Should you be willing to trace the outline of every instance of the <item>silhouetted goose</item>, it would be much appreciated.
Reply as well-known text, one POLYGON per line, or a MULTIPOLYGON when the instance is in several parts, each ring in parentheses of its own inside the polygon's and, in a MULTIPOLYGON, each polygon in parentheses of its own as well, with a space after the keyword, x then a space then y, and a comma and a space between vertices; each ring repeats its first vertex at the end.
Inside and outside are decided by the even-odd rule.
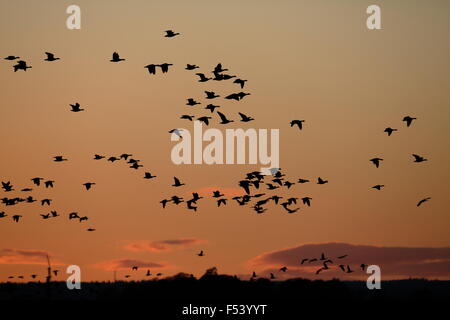
POLYGON ((92 186, 96 184, 96 183, 91 182, 87 182, 82 185, 87 189, 85 190, 90 190, 92 186))
POLYGON ((197 120, 202 122, 207 125, 209 125, 209 119, 212 119, 212 117, 207 116, 203 116, 199 118, 197 118, 197 120))
POLYGON ((345 265, 340 264, 339 267, 344 273, 346 269, 345 270, 345 265))
POLYGON ((50 199, 42 199, 41 201, 41 205, 44 206, 46 203, 49 207, 52 200, 50 199))
POLYGON ((50 218, 50 214, 41 214, 41 216, 45 221, 45 219, 49 219, 50 218))
POLYGON ((120 160, 120 158, 113 156, 112 156, 108 158, 107 161, 114 162, 120 160))
POLYGON ((144 179, 151 179, 157 177, 153 175, 149 172, 145 172, 144 175, 144 179))
POLYGON ((159 202, 161 203, 163 208, 165 208, 167 203, 171 201, 171 200, 164 199, 159 202))
POLYGON ((205 255, 203 250, 201 250, 197 255, 201 257, 205 255))
POLYGON ((267 183, 266 185, 268 190, 273 190, 279 188, 278 186, 274 186, 273 184, 267 183))
POLYGON ((203 199, 203 197, 200 197, 198 193, 194 192, 193 194, 192 192, 193 198, 191 199, 195 202, 198 200, 203 199))
POLYGON ((222 113, 218 111, 217 112, 217 113, 219 116, 221 120, 220 124, 227 124, 231 122, 234 122, 234 120, 230 120, 226 118, 226 116, 222 113))
POLYGON ((51 180, 46 181, 44 183, 46 188, 53 188, 54 186, 55 181, 51 180))
POLYGON ((285 272, 289 269, 285 266, 284 266, 280 268, 279 271, 284 272, 285 272))
POLYGON ((15 60, 20 58, 21 57, 11 55, 4 58, 6 60, 11 60, 9 61, 15 60))
POLYGON ((177 135, 178 137, 183 138, 181 134, 181 132, 184 130, 180 129, 173 129, 168 132, 171 133, 172 133, 177 135))
POLYGON ((36 178, 32 178, 31 180, 35 185, 40 186, 40 181, 44 179, 43 178, 37 177, 36 178))
POLYGON ((137 271, 138 270, 138 266, 132 266, 132 271, 137 271))
POLYGON ((302 183, 301 184, 309 182, 309 180, 305 179, 300 179, 302 178, 298 179, 298 183, 302 183))
POLYGON ((61 59, 59 57, 55 57, 53 53, 47 52, 45 52, 45 53, 47 57, 47 58, 43 60, 45 61, 53 61, 61 59))
POLYGON ((289 181, 285 181, 283 185, 287 187, 289 189, 292 185, 296 184, 289 181))
POLYGON ((347 265, 346 272, 347 273, 352 273, 353 271, 353 269, 352 271, 349 265, 347 265))
POLYGON ((219 208, 221 204, 226 205, 227 203, 227 199, 223 198, 222 199, 218 199, 217 201, 217 205, 219 208))
POLYGON ((143 165, 141 165, 136 161, 129 167, 136 170, 140 168, 141 167, 143 167, 143 165))
MULTIPOLYGON (((125 159, 123 160, 127 161, 129 157, 134 156, 131 154, 124 153, 120 155, 120 159, 125 159)), ((135 162, 134 160, 133 162, 135 162)))
POLYGON ((380 164, 380 161, 382 161, 385 159, 379 158, 375 157, 377 158, 373 158, 368 161, 372 162, 376 167, 377 168, 378 168, 380 164))
POLYGON ((21 70, 25 71, 29 68, 32 68, 32 66, 27 66, 26 62, 22 60, 19 60, 16 65, 13 66, 14 72, 18 72, 16 71, 21 70))
POLYGON ((95 154, 93 159, 96 160, 100 160, 104 158, 106 157, 104 156, 100 156, 102 155, 95 154))
POLYGON ((414 162, 420 163, 421 162, 428 161, 428 159, 426 159, 423 157, 416 154, 412 154, 412 155, 414 158, 414 162))
POLYGON ((381 190, 382 187, 383 189, 384 185, 376 185, 371 188, 373 188, 379 190, 381 190))
POLYGON ((79 219, 81 217, 79 217, 77 212, 71 212, 69 215, 69 220, 75 219, 79 219))
POLYGON ((57 162, 68 161, 68 159, 67 159, 62 156, 54 156, 53 158, 55 159, 52 161, 57 162))
POLYGON ((389 135, 387 136, 391 136, 391 135, 394 131, 398 131, 398 129, 394 129, 389 127, 385 129, 384 132, 385 132, 389 135))
POLYGON ((171 30, 167 30, 165 31, 166 35, 165 33, 164 37, 168 37, 169 38, 174 37, 178 35, 180 35, 180 33, 175 32, 171 30))
POLYGON ((312 198, 308 197, 304 197, 302 198, 303 204, 304 204, 308 206, 310 206, 310 200, 312 200, 312 198))
POLYGON ((345 255, 339 256, 336 258, 341 259, 346 258, 348 256, 346 253, 345 255))
POLYGON ((186 105, 190 106, 194 106, 198 104, 200 104, 200 103, 196 101, 192 98, 188 98, 187 101, 186 105))
POLYGON ((234 100, 239 101, 240 99, 240 97, 238 93, 235 93, 231 94, 225 97, 225 99, 232 100, 234 100))
POLYGON ((78 103, 74 103, 76 104, 70 104, 71 108, 71 110, 69 111, 76 112, 80 112, 86 110, 81 108, 80 109, 80 104, 78 103))
POLYGON ((228 69, 224 69, 222 68, 222 64, 220 63, 218 63, 216 67, 214 69, 213 73, 220 73, 226 71, 228 71, 228 69))
POLYGON ((0 218, 8 217, 7 216, 7 214, 3 211, 1 211, 0 214, 0 218))
POLYGON ((324 180, 320 177, 318 177, 318 181, 317 184, 324 184, 328 183, 328 180, 324 180))
POLYGON ((211 91, 205 91, 206 97, 206 99, 213 99, 219 97, 221 96, 215 94, 215 92, 211 91))
POLYGON ((243 122, 248 122, 253 120, 255 119, 244 114, 239 112, 238 114, 240 115, 242 123, 243 122))
POLYGON ((192 66, 191 64, 187 64, 185 69, 188 70, 193 70, 198 68, 200 67, 194 64, 192 66))
POLYGON ((250 93, 240 92, 238 93, 237 93, 239 97, 239 100, 241 100, 246 96, 251 95, 250 93))
POLYGON ((93 228, 89 228, 85 230, 89 231, 87 232, 92 232, 97 230, 93 228))
POLYGON ((177 187, 185 185, 185 184, 180 182, 180 180, 176 177, 174 177, 174 184, 171 186, 177 187))
POLYGON ((417 203, 417 207, 418 207, 424 203, 430 200, 431 198, 432 197, 429 197, 425 198, 421 200, 417 203))
POLYGON ((56 217, 60 216, 57 211, 52 210, 50 213, 51 213, 51 216, 55 218, 56 217))
POLYGON ((114 62, 118 62, 126 60, 121 58, 120 58, 119 54, 116 52, 114 52, 112 56, 112 59, 109 61, 114 62))
POLYGON ((367 265, 363 263, 361 264, 360 265, 360 266, 363 272, 364 270, 365 272, 365 268, 367 267, 367 265))
POLYGON ((238 84, 239 84, 242 90, 244 88, 245 82, 248 80, 236 79, 232 82, 238 84))
POLYGON ((293 127, 295 125, 297 125, 300 130, 302 129, 302 123, 306 121, 304 120, 293 120, 290 122, 290 126, 293 127))
POLYGON ((321 268, 319 269, 314 273, 317 275, 325 269, 323 268, 321 268))
POLYGON ((185 203, 187 203, 187 209, 194 210, 195 212, 197 211, 197 207, 192 205, 192 203, 195 203, 195 201, 191 199, 192 200, 189 200, 185 203))
POLYGON ((84 221, 88 221, 89 218, 86 216, 82 216, 84 217, 79 217, 79 221, 80 223, 84 221))
POLYGON ((147 278, 149 276, 151 276, 151 274, 150 270, 147 270, 146 274, 147 278))
POLYGON ((214 198, 218 198, 224 196, 224 194, 221 194, 220 190, 215 190, 217 191, 213 191, 213 196, 214 198))
POLYGON ((5 192, 9 192, 14 191, 13 186, 12 186, 10 181, 6 182, 3 182, 2 180, 2 188, 3 188, 5 192))
POLYGON ((173 66, 173 64, 165 63, 161 64, 159 66, 161 69, 162 73, 167 73, 169 69, 169 66, 173 66))
POLYGON ((270 198, 276 203, 274 204, 278 204, 279 200, 283 198, 282 197, 275 195, 270 198))
POLYGON ((298 198, 296 197, 290 197, 292 198, 288 198, 287 201, 288 205, 294 204, 298 204, 297 203, 298 198))
POLYGON ((180 119, 184 119, 188 120, 193 121, 194 116, 192 115, 184 115, 180 116, 180 119))
POLYGON ((197 77, 198 75, 200 79, 199 78, 198 82, 206 82, 212 79, 207 77, 202 73, 196 73, 197 77))
POLYGON ((308 258, 304 258, 302 259, 300 264, 302 265, 309 260, 308 258))
POLYGON ((212 113, 213 113, 215 109, 221 107, 216 105, 210 104, 209 104, 204 108, 210 110, 211 112, 212 113))
POLYGON ((34 279, 38 276, 36 274, 32 274, 30 277, 33 279, 34 279))
POLYGON ((23 215, 13 215, 12 218, 14 222, 18 223, 20 219, 22 216, 23 215))
POLYGON ((407 116, 405 116, 402 121, 406 122, 407 127, 408 127, 412 124, 413 120, 415 120, 418 118, 407 116))
POLYGON ((156 74, 156 66, 158 66, 154 64, 150 64, 144 67, 145 68, 146 68, 150 74, 154 74, 152 75, 156 74))

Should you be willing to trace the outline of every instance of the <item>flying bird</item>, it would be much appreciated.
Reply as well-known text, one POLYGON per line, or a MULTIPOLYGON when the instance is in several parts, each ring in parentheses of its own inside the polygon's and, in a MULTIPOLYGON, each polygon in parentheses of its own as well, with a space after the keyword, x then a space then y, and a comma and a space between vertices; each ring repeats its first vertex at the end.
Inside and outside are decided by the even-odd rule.
POLYGON ((185 69, 188 70, 193 70, 198 68, 200 67, 194 64, 190 65, 192 64, 187 64, 185 69))
POLYGON ((51 180, 46 181, 44 183, 46 188, 53 188, 54 186, 55 181, 51 180))
POLYGON ((180 35, 180 33, 177 33, 171 30, 167 30, 165 31, 166 35, 165 33, 164 37, 168 37, 169 38, 174 37, 178 35, 180 35))
POLYGON ((200 257, 204 256, 205 255, 202 249, 197 255, 200 257))
POLYGON ((86 190, 90 190, 92 186, 96 184, 96 183, 91 182, 87 182, 83 184, 85 186, 86 190))
POLYGON ((407 127, 408 127, 412 124, 413 120, 415 120, 418 118, 407 116, 405 116, 402 121, 406 122, 407 127))
POLYGON ((222 113, 218 111, 217 112, 217 113, 219 116, 221 120, 220 124, 227 124, 231 122, 234 122, 234 120, 230 120, 226 118, 226 116, 222 113))
POLYGON ((240 79, 236 79, 232 82, 238 84, 239 84, 242 90, 244 87, 245 83, 247 80, 240 79))
POLYGON ((391 136, 391 135, 394 131, 398 131, 398 129, 394 129, 389 127, 385 129, 384 132, 385 132, 389 135, 387 136, 391 136))
POLYGON ((216 105, 210 104, 209 104, 204 108, 211 111, 211 113, 213 113, 215 109, 221 107, 216 105))
POLYGON ((55 159, 52 161, 57 162, 68 161, 68 159, 67 159, 62 156, 54 156, 53 158, 55 159))
POLYGON ((207 116, 204 116, 197 118, 197 120, 202 122, 206 125, 209 125, 209 119, 212 119, 212 117, 207 116))
POLYGON ((126 59, 120 58, 120 57, 118 53, 116 52, 115 51, 112 55, 112 59, 109 61, 114 62, 118 62, 123 61, 126 59))
POLYGON ((429 197, 425 198, 421 200, 417 203, 417 207, 421 206, 422 204, 430 200, 431 198, 432 197, 429 197))
POLYGON ((290 122, 290 126, 292 127, 296 124, 301 131, 303 127, 302 123, 306 121, 304 120, 293 120, 290 122))
POLYGON ((318 181, 317 184, 324 184, 328 183, 328 180, 324 180, 320 177, 318 177, 318 181))
POLYGON ((159 65, 159 66, 161 69, 162 73, 167 73, 169 69, 169 66, 171 66, 174 64, 164 63, 162 64, 159 65))
POLYGON ((199 78, 198 82, 206 82, 212 79, 207 77, 203 74, 205 73, 196 73, 197 77, 198 75, 200 79, 199 78))
POLYGON ((171 186, 176 187, 177 187, 185 185, 185 184, 180 182, 180 180, 176 177, 174 177, 174 184, 171 186))
POLYGON ((13 66, 14 72, 18 72, 16 71, 21 70, 25 71, 29 68, 32 68, 32 66, 28 66, 26 62, 22 60, 19 60, 16 65, 13 66))
POLYGON ((379 190, 381 190, 382 187, 383 189, 384 185, 376 185, 371 188, 373 188, 379 190))
POLYGON ((239 112, 238 114, 240 115, 241 119, 240 121, 243 122, 248 122, 253 120, 255 119, 244 114, 239 112))
POLYGON ((372 162, 376 167, 377 168, 378 168, 380 164, 380 161, 382 161, 385 159, 379 158, 375 157, 377 158, 373 158, 368 161, 372 162))
POLYGON ((153 175, 149 172, 145 172, 144 175, 144 179, 151 179, 157 177, 153 175))
POLYGON ((6 57, 3 59, 7 60, 11 60, 9 61, 15 60, 20 58, 20 57, 12 55, 6 57))
POLYGON ((81 108, 80 109, 80 104, 78 103, 74 103, 76 104, 70 104, 71 108, 71 110, 69 111, 74 112, 80 112, 86 110, 81 108))
POLYGON ((412 155, 414 158, 414 162, 420 163, 421 162, 428 161, 428 159, 426 159, 423 157, 416 154, 412 154, 412 155))
POLYGON ((188 98, 187 101, 186 105, 190 106, 194 106, 198 104, 200 104, 200 103, 196 101, 192 98, 188 98))
POLYGON ((156 66, 158 66, 154 64, 150 64, 144 67, 145 68, 146 68, 150 74, 154 74, 152 75, 156 74, 156 66))
POLYGON ((308 206, 310 206, 310 200, 312 200, 312 198, 308 197, 304 197, 302 198, 303 204, 304 204, 308 206))
POLYGON ((215 94, 215 92, 211 91, 204 91, 206 95, 206 99, 213 99, 219 97, 221 96, 215 94))
POLYGON ((48 61, 53 61, 61 59, 59 57, 55 57, 53 53, 47 52, 45 52, 45 53, 47 57, 47 58, 43 60, 48 61))

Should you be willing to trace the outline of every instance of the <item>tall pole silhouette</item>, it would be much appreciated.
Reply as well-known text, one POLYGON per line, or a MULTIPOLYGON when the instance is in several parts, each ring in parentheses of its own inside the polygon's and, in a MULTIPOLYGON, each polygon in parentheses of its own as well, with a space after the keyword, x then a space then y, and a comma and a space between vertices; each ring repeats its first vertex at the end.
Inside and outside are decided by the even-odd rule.
POLYGON ((49 283, 51 282, 51 276, 52 278, 51 274, 52 272, 51 268, 50 259, 47 253, 48 270, 47 268, 48 272, 48 274, 46 278, 46 282, 49 283))

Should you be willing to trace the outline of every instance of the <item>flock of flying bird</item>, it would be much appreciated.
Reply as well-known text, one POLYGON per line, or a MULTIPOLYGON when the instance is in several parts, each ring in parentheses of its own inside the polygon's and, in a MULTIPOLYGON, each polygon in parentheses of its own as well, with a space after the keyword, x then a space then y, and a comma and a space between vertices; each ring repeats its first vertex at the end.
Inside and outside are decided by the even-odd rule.
MULTIPOLYGON (((273 168, 270 175, 265 176, 258 171, 249 172, 237 185, 242 189, 243 195, 231 197, 240 206, 249 206, 258 214, 264 213, 268 204, 272 203, 281 207, 288 213, 296 213, 300 209, 297 205, 300 199, 305 206, 310 206, 312 198, 307 196, 301 198, 295 197, 284 197, 279 194, 267 194, 270 192, 287 190, 296 184, 303 184, 311 181, 300 177, 294 182, 287 179, 280 168, 273 168)), ((209 76, 204 73, 197 72, 198 82, 219 81, 233 80, 242 90, 248 81, 226 73, 227 69, 223 68, 222 64, 218 63, 209 76)), ((181 114, 180 119, 192 121, 195 119, 209 126, 213 114, 216 113, 221 124, 225 125, 235 121, 223 113, 215 110, 222 107, 208 102, 202 110, 208 110, 209 114, 203 114, 197 117, 188 113, 181 114)), ((182 197, 175 195, 160 201, 163 209, 169 204, 178 205, 185 203, 187 209, 196 212, 198 208, 198 201, 204 198, 194 191, 191 198, 185 201, 182 197)), ((125 153, 118 156, 106 156, 95 154, 93 160, 105 159, 112 163, 122 160, 131 168, 137 170, 141 168, 140 160, 132 158, 132 154, 125 153)), ((322 254, 320 258, 302 259, 300 264, 316 262, 322 262, 322 267, 316 271, 316 274, 329 269, 333 261, 322 254)), ((30 196, 24 197, 1 198, 3 204, 7 206, 14 206, 20 203, 31 203, 39 201, 30 196)), ((167 73, 174 64, 168 63, 149 64, 144 67, 151 75, 155 75, 159 69, 162 73, 167 73)), ((26 71, 32 67, 17 56, 11 55, 3 59, 13 61, 19 60, 13 66, 14 73, 20 70, 26 71)), ((217 207, 225 206, 230 199, 219 190, 214 190, 210 196, 216 201, 217 207)), ((225 95, 223 99, 228 100, 240 101, 251 94, 241 91, 225 95)), ((38 187, 42 184, 47 188, 53 188, 55 181, 36 177, 31 179, 34 185, 38 187)), ((52 209, 49 213, 40 214, 43 220, 58 218, 60 214, 52 209)), ((88 221, 88 216, 79 216, 77 212, 71 212, 68 216, 69 220, 88 221)), ((222 96, 213 91, 204 91, 206 100, 210 101, 222 96)), ((196 106, 202 104, 193 98, 186 98, 186 105, 192 109, 196 106)), ((10 181, 2 182, 2 187, 5 192, 16 191, 10 181)), ((61 59, 52 53, 46 52, 44 61, 53 62, 61 59)), ((295 119, 290 122, 291 127, 297 126, 299 130, 303 129, 304 120, 295 119)), ((110 62, 117 63, 127 61, 114 51, 110 62)), ((78 102, 70 105, 72 113, 85 111, 78 102)), ((240 112, 238 114, 241 122, 249 122, 256 119, 240 112)), ((187 185, 178 178, 174 177, 172 187, 177 188, 187 185)), ((405 115, 403 120, 408 128, 416 118, 405 115)), ((338 267, 345 273, 353 272, 349 265, 339 264, 338 267)), ((171 38, 181 34, 168 29, 163 36, 171 38)), ((369 160, 378 168, 383 158, 376 157, 369 160)), ((47 198, 39 200, 42 206, 51 206, 52 200, 47 198)), ((413 153, 414 162, 423 162, 428 160, 423 157, 413 153)), ((54 162, 62 162, 69 160, 60 155, 52 157, 54 162)), ((399 130, 389 127, 383 131, 389 136, 399 130)), ((185 70, 192 71, 200 68, 194 64, 187 64, 185 70)), ((88 191, 94 186, 96 182, 87 182, 82 185, 88 191)), ((183 137, 182 129, 173 129, 168 132, 183 137)), ((153 179, 157 177, 146 170, 143 179, 153 179)), ((316 182, 319 186, 329 182, 325 179, 318 177, 316 182)), ((23 216, 19 214, 14 214, 11 219, 17 223, 23 216)), ((432 198, 426 197, 418 202, 417 207, 432 198)), ((19 190, 26 193, 31 192, 33 188, 27 187, 19 190)), ((385 186, 380 184, 371 187, 380 190, 385 186)), ((9 216, 1 210, 0 219, 9 216)), ((288 267, 281 267, 280 272, 286 272, 288 267)), ((205 255, 202 250, 197 255, 201 257, 205 255)), ((361 263, 360 267, 363 271, 366 265, 361 263)), ((95 231, 95 228, 87 228, 86 231, 95 231)), ((139 266, 133 266, 132 270, 137 271, 139 266)), ((257 273, 253 272, 252 278, 257 278, 257 273)), ((347 255, 337 257, 337 259, 344 259, 347 255)), ((146 277, 151 275, 150 270, 147 270, 146 277)), ((271 273, 270 278, 275 280, 275 275, 271 273)), ((163 274, 158 272, 157 277, 163 274)), ((37 275, 32 275, 33 280, 37 275)), ((131 276, 126 274, 126 278, 131 276)))

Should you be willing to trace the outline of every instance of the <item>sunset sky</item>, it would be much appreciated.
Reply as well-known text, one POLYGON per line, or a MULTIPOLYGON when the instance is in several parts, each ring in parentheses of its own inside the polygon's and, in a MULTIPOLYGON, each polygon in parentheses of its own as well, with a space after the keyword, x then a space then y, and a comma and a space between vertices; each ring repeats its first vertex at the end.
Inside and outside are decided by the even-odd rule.
MULTIPOLYGON (((49 253, 55 267, 63 272, 67 265, 80 265, 83 281, 112 280, 115 269, 119 278, 129 273, 134 280, 145 278, 143 271, 132 273, 131 264, 167 275, 185 272, 200 276, 209 267, 216 266, 220 272, 248 277, 254 270, 263 277, 285 265, 290 270, 278 278, 300 276, 323 279, 348 276, 335 270, 315 276, 318 265, 300 266, 300 259, 318 257, 324 252, 331 257, 348 254, 346 263, 356 267, 361 263, 380 265, 383 279, 414 277, 450 279, 450 200, 449 196, 450 164, 450 1, 380 1, 349 0, 217 1, 144 1, 30 1, 0 1, 0 134, 1 140, 0 181, 11 181, 16 191, 0 191, 0 198, 32 196, 37 199, 52 198, 51 207, 36 203, 0 207, 9 217, 0 218, 0 282, 11 276, 38 274, 43 281, 46 271, 45 255, 49 253), (263 214, 257 214, 248 206, 241 207, 230 198, 243 192, 237 185, 247 172, 259 170, 262 165, 173 165, 170 156, 173 143, 168 132, 174 128, 193 129, 193 123, 178 118, 182 115, 212 115, 202 108, 209 103, 219 104, 221 111, 236 122, 221 126, 215 113, 210 128, 280 129, 280 166, 289 182, 304 178, 312 181, 277 192, 284 197, 312 197, 311 208, 299 203, 300 210, 292 215, 271 203, 263 214), (210 75, 219 61, 233 75, 248 80, 243 90, 233 80, 198 82, 197 71, 210 75), (206 197, 198 202, 198 212, 170 204, 163 210, 159 201, 175 195, 188 199, 194 191, 206 197), (133 171, 123 162, 93 161, 94 154, 116 156, 130 152, 144 167, 133 171), (382 30, 368 30, 366 8, 373 3, 381 6, 382 30), (73 3, 81 7, 81 30, 66 29, 66 8, 73 3), (15 54, 33 67, 25 72, 12 70, 15 62, 2 59, 15 54), (144 65, 173 63, 166 74, 149 75, 144 65), (37 177, 55 181, 55 188, 35 187, 29 179, 37 177), (230 201, 218 209, 211 191, 220 189, 230 201), (227 94, 242 91, 252 93, 240 102, 222 99, 227 94), (89 218, 88 222, 69 221, 68 214, 74 211, 89 218), (288 125, 292 119, 306 119, 302 131, 288 125), (56 209, 61 217, 43 220, 40 215, 56 209), (117 64, 109 61, 114 50, 127 60, 117 64), (43 62, 46 51, 55 53, 62 60, 43 62), (239 123, 238 111, 253 117, 256 121, 239 123), (85 112, 71 113, 69 104, 79 102, 85 112), (212 90, 222 97, 207 101, 203 91, 212 90), (402 119, 407 115, 418 118, 408 129, 402 119), (203 104, 195 107, 186 106, 186 98, 194 98, 203 104), (376 156, 384 159, 379 169, 368 161, 376 156), (177 188, 171 187, 174 175, 187 185, 177 188), (182 35, 165 39, 164 31, 171 29, 182 35), (428 162, 414 163, 412 153, 426 157, 428 162), (70 161, 55 163, 51 158, 61 154, 70 161), (200 65, 198 70, 185 71, 186 63, 200 65), (389 137, 382 131, 387 127, 399 129, 389 137), (12 222, 11 215, 23 214, 20 224, 12 222), (150 180, 142 179, 146 170, 158 177, 150 180), (84 182, 96 182, 90 191, 83 189, 84 182), (315 184, 318 176, 330 181, 324 185, 315 184), (416 203, 427 196, 432 199, 417 208, 416 203), (386 186, 380 192, 370 188, 378 183, 386 186), (32 193, 19 191, 32 186, 32 193), (195 255, 204 249, 205 257, 195 255)), ((358 270, 350 278, 366 279, 366 274, 358 270)))

